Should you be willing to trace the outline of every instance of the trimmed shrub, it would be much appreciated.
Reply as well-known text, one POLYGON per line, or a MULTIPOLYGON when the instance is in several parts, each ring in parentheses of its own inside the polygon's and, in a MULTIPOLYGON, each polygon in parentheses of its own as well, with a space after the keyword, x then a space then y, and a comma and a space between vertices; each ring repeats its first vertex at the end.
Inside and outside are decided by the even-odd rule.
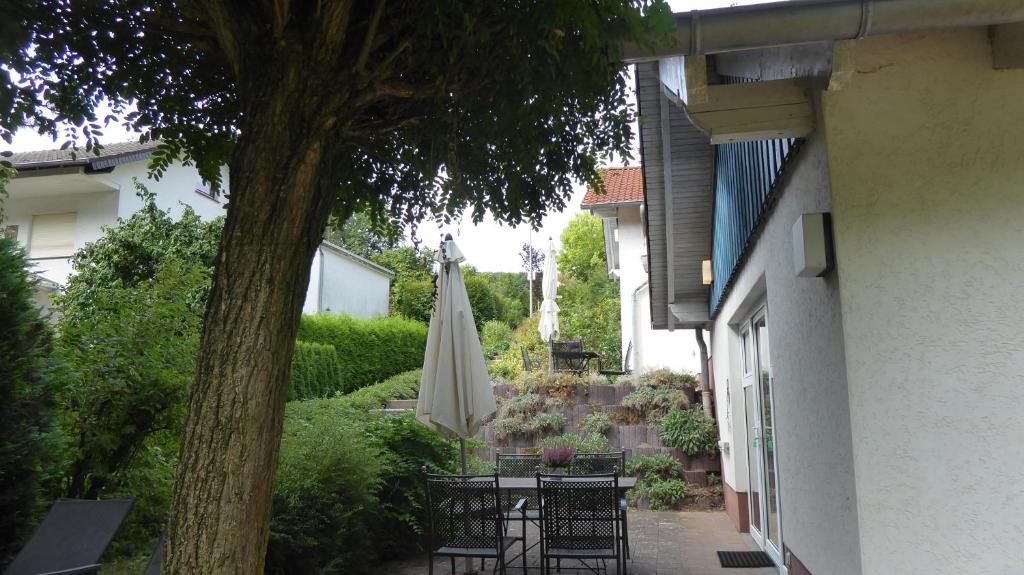
POLYGON ((492 359, 508 351, 513 341, 513 330, 506 323, 497 320, 493 320, 485 323, 481 334, 483 351, 486 358, 492 359))
POLYGON ((334 346, 341 366, 342 391, 347 393, 367 386, 402 372, 418 368, 422 365, 425 350, 427 327, 417 321, 396 317, 361 319, 343 315, 319 314, 303 316, 299 329, 298 340, 334 346))
POLYGON ((363 412, 384 407, 391 399, 417 399, 422 370, 417 369, 398 374, 372 386, 365 387, 344 396, 337 404, 340 408, 363 412))
POLYGON ((678 448, 689 455, 712 455, 716 453, 718 448, 718 435, 714 422, 701 411, 691 410, 672 410, 661 419, 660 430, 662 441, 668 446, 678 448))
POLYGON ((342 390, 342 372, 340 363, 334 347, 330 345, 301 341, 297 341, 292 361, 291 374, 291 383, 288 396, 289 400, 300 400, 327 397, 342 390))
POLYGON ((59 434, 54 431, 50 400, 54 390, 48 367, 50 360, 50 329, 31 300, 35 288, 26 271, 27 263, 23 252, 13 240, 0 238, 0 327, 0 408, 0 534, 0 567, 6 564, 20 548, 30 534, 36 520, 45 509, 46 494, 55 478, 59 434))

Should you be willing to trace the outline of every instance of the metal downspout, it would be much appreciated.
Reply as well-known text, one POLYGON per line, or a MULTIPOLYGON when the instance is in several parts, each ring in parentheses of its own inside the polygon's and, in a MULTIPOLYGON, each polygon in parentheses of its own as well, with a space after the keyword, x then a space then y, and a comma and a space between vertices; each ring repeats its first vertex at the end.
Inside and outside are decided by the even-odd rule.
POLYGON ((1024 0, 791 0, 784 2, 696 11, 675 14, 676 28, 672 35, 673 43, 653 50, 633 45, 623 46, 623 61, 631 63, 654 60, 666 57, 718 53, 824 41, 852 39, 870 36, 949 28, 993 25, 1024 21, 1024 0))
MULTIPOLYGON (((632 365, 634 371, 639 371, 640 343, 640 330, 638 324, 638 295, 649 286, 649 282, 645 280, 642 284, 635 289, 631 297, 632 319, 632 327, 633 335, 632 346, 633 360, 632 365)), ((623 366, 623 371, 627 370, 625 362, 623 366)))

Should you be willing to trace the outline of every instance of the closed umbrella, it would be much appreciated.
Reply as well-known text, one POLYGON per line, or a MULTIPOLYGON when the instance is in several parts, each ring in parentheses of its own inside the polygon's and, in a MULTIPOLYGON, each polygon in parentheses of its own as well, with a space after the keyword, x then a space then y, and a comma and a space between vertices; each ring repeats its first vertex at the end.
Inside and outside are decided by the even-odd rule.
POLYGON ((558 317, 559 308, 556 302, 558 279, 558 272, 555 249, 553 240, 549 239, 549 248, 545 260, 542 289, 543 298, 539 328, 541 339, 547 343, 560 337, 558 317))
POLYGON ((495 400, 465 285, 460 274, 459 265, 465 258, 448 234, 436 258, 440 266, 436 282, 435 302, 429 328, 417 406, 416 417, 423 424, 445 437, 458 437, 460 441, 463 474, 466 473, 465 438, 473 436, 479 429, 485 419, 496 411, 495 400))

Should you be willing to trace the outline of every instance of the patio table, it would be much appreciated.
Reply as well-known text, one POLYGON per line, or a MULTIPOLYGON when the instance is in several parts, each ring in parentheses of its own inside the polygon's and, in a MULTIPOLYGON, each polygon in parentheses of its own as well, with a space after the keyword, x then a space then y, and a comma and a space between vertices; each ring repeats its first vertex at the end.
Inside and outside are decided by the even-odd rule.
MULTIPOLYGON (((537 485, 537 481, 535 477, 498 477, 498 487, 500 491, 513 490, 536 489, 537 485)), ((636 477, 620 476, 618 480, 619 490, 624 492, 634 488, 636 484, 636 477)), ((572 477, 568 476, 563 480, 568 481, 574 481, 572 477)))

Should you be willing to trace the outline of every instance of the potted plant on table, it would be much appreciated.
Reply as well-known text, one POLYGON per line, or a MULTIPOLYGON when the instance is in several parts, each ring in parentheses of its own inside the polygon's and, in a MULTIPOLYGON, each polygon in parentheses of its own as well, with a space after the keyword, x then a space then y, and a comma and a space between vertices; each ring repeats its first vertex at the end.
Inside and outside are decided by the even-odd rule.
POLYGON ((541 462, 547 472, 554 474, 566 474, 576 451, 571 445, 564 444, 555 446, 544 448, 541 455, 541 462))

